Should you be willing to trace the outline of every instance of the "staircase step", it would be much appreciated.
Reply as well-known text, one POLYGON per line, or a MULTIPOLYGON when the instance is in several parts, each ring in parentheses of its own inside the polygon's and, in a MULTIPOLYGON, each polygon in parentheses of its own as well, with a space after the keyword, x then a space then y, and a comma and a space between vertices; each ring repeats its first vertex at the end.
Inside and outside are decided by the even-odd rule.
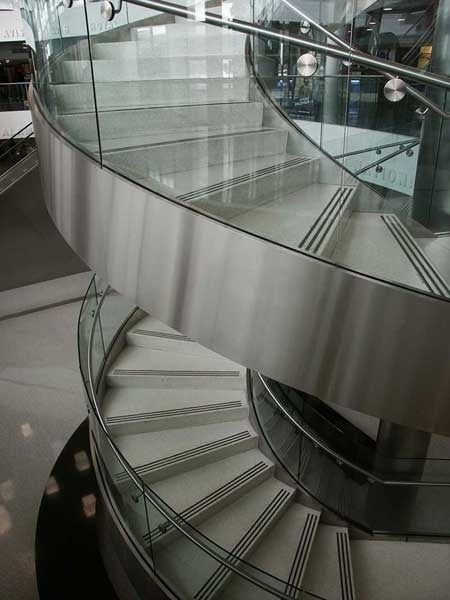
MULTIPOLYGON (((158 80, 147 80, 111 82, 96 82, 95 88, 97 104, 99 111, 129 108, 142 108, 154 106, 168 106, 239 102, 248 101, 249 82, 247 77, 237 78, 226 78, 220 77, 208 79, 201 78, 158 80)), ((55 101, 60 108, 60 112, 71 113, 87 112, 93 109, 94 104, 92 83, 66 83, 53 85, 52 90, 55 97, 55 101)))
POLYGON ((362 272, 443 296, 450 297, 450 289, 444 279, 423 252, 421 248, 395 215, 375 213, 359 213, 353 212, 343 238, 332 255, 333 260, 362 272))
MULTIPOLYGON (((255 547, 271 529, 292 503, 295 491, 274 478, 270 478, 209 519, 201 523, 197 528, 207 539, 212 540, 225 551, 220 553, 224 556, 226 551, 233 554, 228 558, 238 567, 242 559, 246 559, 255 547)), ((219 594, 232 576, 232 572, 204 553, 199 558, 192 548, 192 543, 185 539, 180 538, 159 551, 160 556, 159 569, 168 576, 176 571, 180 572, 180 565, 184 566, 183 573, 178 576, 178 586, 181 596, 201 600, 210 600, 219 594)))
POLYGON ((308 592, 330 600, 356 600, 353 576, 353 572, 350 551, 350 544, 347 529, 328 525, 320 524, 317 530, 302 586, 308 592))
POLYGON ((277 162, 279 154, 272 158, 272 165, 249 171, 241 176, 237 175, 222 179, 219 183, 206 186, 185 194, 178 195, 178 199, 225 219, 232 219, 261 205, 271 201, 281 190, 286 194, 293 190, 297 190, 312 183, 317 180, 319 163, 318 159, 310 159, 297 156, 287 155, 277 162))
MULTIPOLYGON (((162 132, 164 140, 170 139, 168 134, 172 133, 175 139, 186 139, 192 129, 199 129, 207 132, 218 127, 235 127, 238 123, 240 129, 244 130, 261 127, 262 115, 262 103, 244 102, 240 103, 194 105, 161 107, 112 111, 105 111, 98 114, 101 140, 116 140, 127 139, 134 135, 139 137, 148 136, 156 142, 155 133, 162 132)), ((94 113, 85 113, 81 114, 64 115, 59 118, 59 123, 63 130, 74 135, 79 140, 91 141, 95 139, 96 134, 96 122, 94 113)))
POLYGON ((160 34, 157 28, 149 28, 149 37, 139 36, 138 40, 132 41, 105 43, 98 43, 93 46, 93 60, 106 59, 134 60, 144 58, 157 59, 171 57, 196 56, 203 57, 214 55, 244 55, 245 49, 245 35, 209 26, 203 27, 197 25, 184 27, 180 24, 165 25, 164 33, 160 34))
POLYGON ((240 420, 246 417, 248 413, 248 407, 244 391, 220 390, 148 389, 119 387, 108 389, 102 404, 102 413, 112 434, 121 435, 139 433, 236 420, 240 420))
POLYGON ((186 336, 167 326, 153 317, 149 315, 142 319, 137 323, 127 332, 126 339, 128 345, 164 351, 173 352, 177 354, 184 354, 201 357, 222 358, 221 356, 190 339, 186 336))
POLYGON ((287 138, 287 132, 281 130, 265 129, 258 130, 239 131, 226 134, 221 133, 208 135, 202 138, 194 138, 167 142, 139 148, 110 152, 106 155, 109 164, 115 164, 119 168, 123 168, 139 177, 152 177, 163 180, 163 175, 173 173, 190 171, 216 165, 222 165, 235 161, 239 161, 268 156, 279 155, 285 153, 287 138))
MULTIPOLYGON (((146 58, 111 60, 93 60, 92 64, 96 83, 118 81, 122 82, 142 80, 205 78, 241 78, 247 76, 247 68, 244 54, 205 55, 194 55, 170 57, 159 57, 155 60, 150 60, 146 58)), ((90 64, 88 60, 67 60, 61 63, 61 73, 56 82, 74 83, 92 82, 92 73, 90 64)))
POLYGON ((232 219, 232 223, 245 229, 293 247, 299 248, 320 254, 328 254, 330 248, 334 247, 338 230, 349 216, 351 205, 351 200, 354 188, 316 183, 312 183, 285 195, 283 188, 279 190, 277 195, 273 200, 240 215, 232 219))
MULTIPOLYGON (((135 470, 137 474, 149 483, 172 476, 256 447, 258 437, 247 420, 176 429, 115 437, 116 444, 129 463, 135 470)), ((126 483, 127 477, 124 472, 117 472, 116 477, 117 483, 126 483)))
MULTIPOLYGON (((255 449, 240 453, 236 455, 155 483, 152 487, 153 491, 169 506, 178 514, 192 525, 196 525, 221 510, 264 481, 273 474, 274 466, 260 451, 255 449)), ((152 522, 151 541, 152 548, 157 543, 167 543, 178 535, 178 531, 166 520, 159 523, 152 522)), ((148 534, 144 539, 145 543, 149 544, 150 538, 148 534)))
MULTIPOLYGON (((293 598, 301 598, 299 591, 307 566, 309 556, 314 540, 321 513, 297 503, 293 503, 271 531, 247 560, 254 566, 286 583, 279 582, 276 589, 293 598)), ((224 600, 253 599, 257 600, 265 598, 270 599, 273 595, 258 588, 252 584, 237 576, 234 576, 220 598, 224 600)))
POLYGON ((125 386, 132 387, 155 388, 221 390, 245 390, 245 369, 239 365, 215 354, 209 357, 201 356, 193 356, 171 352, 163 352, 158 350, 128 346, 120 354, 113 364, 107 376, 107 385, 121 387, 125 386))

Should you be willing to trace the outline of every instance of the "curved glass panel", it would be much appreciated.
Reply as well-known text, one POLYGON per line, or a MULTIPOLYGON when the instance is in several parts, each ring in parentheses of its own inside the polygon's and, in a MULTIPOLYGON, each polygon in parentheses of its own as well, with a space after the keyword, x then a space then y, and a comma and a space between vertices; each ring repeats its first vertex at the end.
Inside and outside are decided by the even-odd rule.
MULTIPOLYGON (((432 131, 444 121, 429 111, 424 115, 416 93, 432 95, 428 86, 408 80, 408 92, 403 100, 393 103, 384 96, 385 76, 352 60, 350 48, 355 32, 348 6, 330 15, 325 4, 318 6, 321 22, 334 24, 334 44, 344 44, 343 55, 336 56, 322 44, 330 42, 325 29, 310 26, 286 0, 234 7, 230 2, 211 7, 201 3, 190 9, 158 3, 158 10, 125 2, 115 5, 111 21, 101 20, 99 3, 75 2, 71 7, 28 0, 35 7, 36 57, 36 88, 52 122, 69 140, 109 168, 144 187, 247 232, 369 275, 449 299, 450 295, 448 245, 440 238, 449 231, 445 168, 446 129, 441 125, 438 148, 433 147, 432 131), (313 70, 305 73, 297 64, 300 57, 313 70), (309 43, 320 44, 313 57, 309 43), (253 24, 270 26, 270 30, 255 29, 253 24)), ((443 110, 446 106, 446 90, 436 89, 433 102, 443 110)))
POLYGON ((78 329, 78 343, 80 368, 87 393, 87 404, 96 462, 103 485, 133 544, 146 564, 179 597, 194 597, 193 592, 208 574, 220 574, 221 585, 226 584, 231 596, 235 588, 239 590, 239 598, 247 594, 288 599, 294 596, 306 600, 322 597, 302 590, 289 582, 289 593, 285 592, 288 584, 270 573, 247 562, 232 549, 222 547, 209 538, 206 532, 201 530, 201 525, 195 527, 183 515, 176 512, 130 466, 121 453, 101 414, 101 384, 106 362, 117 336, 135 312, 135 308, 127 300, 104 285, 102 281, 94 276, 87 291, 80 313, 78 329), (175 536, 177 540, 177 545, 170 544, 175 536))
POLYGON ((258 422, 271 449, 290 475, 317 500, 344 518, 373 533, 388 533, 402 535, 428 535, 445 536, 450 530, 450 522, 447 507, 450 496, 450 451, 448 438, 432 435, 427 456, 413 456, 405 458, 382 454, 377 450, 375 441, 328 406, 303 393, 265 378, 253 371, 252 376, 252 396, 258 422))

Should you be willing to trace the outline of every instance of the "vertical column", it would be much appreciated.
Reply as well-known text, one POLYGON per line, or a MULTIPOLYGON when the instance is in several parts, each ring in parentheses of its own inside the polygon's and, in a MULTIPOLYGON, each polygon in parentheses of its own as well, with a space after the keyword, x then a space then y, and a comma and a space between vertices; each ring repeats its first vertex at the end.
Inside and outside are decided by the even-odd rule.
MULTIPOLYGON (((430 111, 425 119, 419 156, 413 201, 413 218, 436 231, 450 231, 450 121, 441 118, 430 111)), ((450 0, 440 0, 437 10, 437 17, 432 46, 431 71, 445 75, 450 75, 450 0)), ((429 87, 426 92, 433 101, 446 110, 450 111, 450 102, 444 91, 429 87)))

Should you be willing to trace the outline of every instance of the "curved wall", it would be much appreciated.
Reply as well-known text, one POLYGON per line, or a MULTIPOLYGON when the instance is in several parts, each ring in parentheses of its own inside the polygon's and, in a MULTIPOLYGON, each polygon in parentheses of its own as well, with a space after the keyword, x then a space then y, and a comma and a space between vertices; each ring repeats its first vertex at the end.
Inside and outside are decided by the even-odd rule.
POLYGON ((44 119, 35 100, 33 112, 44 192, 48 209, 62 235, 87 264, 121 293, 169 325, 217 352, 275 379, 329 401, 408 426, 450 434, 450 370, 448 365, 450 332, 450 302, 374 280, 244 233, 149 192, 97 164, 60 137, 44 119))

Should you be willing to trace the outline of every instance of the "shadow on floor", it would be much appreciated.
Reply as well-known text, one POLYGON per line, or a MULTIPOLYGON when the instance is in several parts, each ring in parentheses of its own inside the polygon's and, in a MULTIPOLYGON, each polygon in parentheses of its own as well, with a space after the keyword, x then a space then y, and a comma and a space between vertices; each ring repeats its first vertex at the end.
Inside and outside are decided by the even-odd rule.
POLYGON ((0 197, 0 255, 2 259, 2 268, 0 272, 0 291, 6 290, 86 271, 87 267, 66 243, 54 225, 46 209, 43 198, 38 167, 35 168, 0 197))

